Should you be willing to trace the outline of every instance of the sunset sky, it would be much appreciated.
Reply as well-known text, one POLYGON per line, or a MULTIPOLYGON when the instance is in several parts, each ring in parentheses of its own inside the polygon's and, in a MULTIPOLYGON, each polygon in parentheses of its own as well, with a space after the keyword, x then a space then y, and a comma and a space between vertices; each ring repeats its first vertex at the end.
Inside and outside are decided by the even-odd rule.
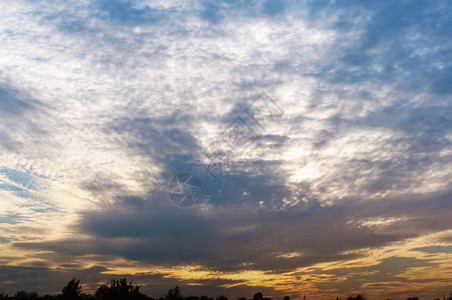
POLYGON ((73 277, 81 279, 85 292, 93 293, 99 285, 124 276, 141 286, 141 291, 156 298, 178 285, 184 295, 251 297, 258 291, 277 300, 288 294, 293 299, 334 299, 362 293, 369 299, 405 298, 413 295, 430 300, 452 291, 452 1, 321 1, 271 0, 262 1, 112 0, 16 0, 0 2, 0 290, 12 294, 19 290, 56 294, 73 277), (202 183, 203 195, 193 206, 182 208, 172 202, 168 190, 176 175, 190 173, 202 183))

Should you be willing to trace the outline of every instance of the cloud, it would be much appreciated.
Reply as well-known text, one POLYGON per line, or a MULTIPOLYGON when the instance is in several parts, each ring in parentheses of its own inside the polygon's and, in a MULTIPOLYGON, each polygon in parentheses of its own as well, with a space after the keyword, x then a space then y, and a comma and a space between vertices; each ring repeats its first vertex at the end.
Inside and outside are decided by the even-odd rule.
MULTIPOLYGON (((434 289, 446 284, 436 282, 439 270, 449 272, 451 265, 443 262, 442 252, 426 258, 430 247, 449 247, 451 127, 448 83, 450 78, 449 8, 448 2, 382 3, 335 2, 243 1, 97 1, 90 3, 18 1, 1 9, 5 22, 0 28, 1 57, 0 112, 0 178, 2 254, 5 273, 16 280, 7 287, 14 290, 20 281, 36 286, 42 282, 24 273, 39 277, 78 274, 94 282, 118 275, 134 276, 150 289, 183 283, 189 291, 198 292, 197 284, 204 284, 213 295, 219 290, 241 297, 259 287, 280 298, 286 289, 296 296, 301 287, 313 295, 344 294, 362 290, 377 298, 380 288, 408 290, 408 284, 434 289), (168 200, 167 187, 172 177, 181 172, 194 172, 203 182, 204 198, 192 209, 179 209, 168 200), (265 92, 282 111, 262 124, 248 109, 265 92), (205 155, 222 155, 222 172, 208 173, 205 155), (246 145, 237 145, 231 128, 249 132, 246 145), (34 180, 33 189, 22 186, 28 177, 34 180), (32 193, 35 198, 18 193, 17 188, 32 193), (398 272, 388 266, 396 264, 398 272)), ((59 291, 61 286, 47 285, 42 291, 59 291)))

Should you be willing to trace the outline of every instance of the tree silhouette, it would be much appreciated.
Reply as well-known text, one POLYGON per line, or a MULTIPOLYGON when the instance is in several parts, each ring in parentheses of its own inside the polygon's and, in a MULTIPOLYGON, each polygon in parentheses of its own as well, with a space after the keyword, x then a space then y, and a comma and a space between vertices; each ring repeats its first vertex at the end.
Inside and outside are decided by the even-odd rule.
POLYGON ((29 300, 33 300, 38 298, 38 294, 35 292, 28 292, 21 290, 23 291, 17 291, 15 295, 14 294, 14 299, 21 300, 25 300, 25 299, 29 300))
POLYGON ((253 298, 253 300, 263 300, 263 298, 264 298, 262 293, 260 292, 259 292, 255 294, 253 298))
POLYGON ((95 298, 99 300, 112 300, 133 299, 151 299, 139 291, 140 287, 132 284, 132 282, 128 283, 127 282, 126 278, 122 278, 119 280, 112 280, 110 286, 103 285, 98 288, 95 294, 95 298))
POLYGON ((349 300, 365 300, 367 299, 363 296, 359 294, 357 296, 353 297, 354 296, 350 296, 346 299, 349 300))
POLYGON ((68 300, 72 300, 81 299, 81 291, 82 289, 80 285, 80 280, 76 280, 74 277, 66 286, 62 288, 62 299, 68 300))
POLYGON ((96 290, 95 295, 95 299, 107 299, 109 297, 110 291, 109 287, 106 285, 102 285, 96 290))
POLYGON ((261 292, 259 292, 255 294, 253 298, 253 300, 273 300, 270 298, 266 297, 265 298, 261 292))
POLYGON ((174 289, 170 289, 165 297, 166 300, 177 300, 182 299, 182 296, 180 288, 177 285, 174 289))
MULTIPOLYGON (((47 294, 43 296, 39 297, 37 293, 33 292, 29 292, 22 290, 16 292, 13 296, 9 296, 5 293, 0 291, 0 300, 75 300, 155 300, 139 292, 140 286, 135 285, 124 278, 117 280, 112 280, 109 285, 101 285, 96 291, 94 295, 87 295, 82 292, 82 288, 79 280, 73 278, 62 289, 62 294, 56 295, 51 295, 47 294)), ((203 295, 199 297, 193 296, 183 297, 180 287, 176 286, 175 288, 169 289, 167 294, 161 296, 158 300, 228 300, 228 297, 221 295, 214 298, 203 295)), ((237 300, 273 300, 264 296, 261 292, 257 292, 251 299, 244 297, 237 298, 237 300)), ((355 296, 350 296, 345 300, 366 300, 365 296, 359 294, 355 296)), ((419 300, 419 297, 410 297, 405 300, 419 300)), ((282 300, 290 300, 290 296, 285 296, 282 300)), ((452 300, 452 292, 447 298, 447 300, 452 300)), ((335 300, 342 300, 338 296, 335 300)), ((434 300, 440 300, 438 298, 434 300)))
POLYGON ((122 297, 126 297, 134 294, 138 292, 140 287, 139 286, 135 286, 131 283, 133 282, 127 283, 126 277, 121 279, 117 281, 113 280, 111 282, 110 290, 113 294, 118 295, 122 297))

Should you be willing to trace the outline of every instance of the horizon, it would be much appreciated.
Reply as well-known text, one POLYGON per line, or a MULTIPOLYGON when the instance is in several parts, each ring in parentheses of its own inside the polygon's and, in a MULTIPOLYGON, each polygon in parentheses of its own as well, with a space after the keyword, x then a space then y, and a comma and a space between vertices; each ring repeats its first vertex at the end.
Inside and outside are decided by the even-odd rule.
POLYGON ((70 278, 80 278, 85 289, 92 292, 102 282, 124 277, 141 286, 141 292, 156 297, 179 285, 184 294, 224 296, 234 299, 260 292, 276 300, 288 295, 294 300, 319 299, 364 295, 369 299, 441 298, 452 289, 452 1, 220 0, 19 0, 0 2, 0 224, 0 290, 10 294, 29 287, 39 293, 58 293, 70 278))
MULTIPOLYGON (((187 299, 193 300, 205 297, 206 300, 223 298, 222 300, 242 299, 265 300, 280 300, 284 298, 284 300, 290 300, 292 296, 286 295, 280 298, 274 298, 271 296, 263 294, 259 292, 255 292, 253 297, 248 297, 245 295, 235 297, 231 297, 223 294, 219 295, 208 295, 204 294, 196 295, 191 294, 187 295, 183 294, 181 289, 177 286, 167 290, 167 294, 160 294, 160 296, 155 296, 139 291, 151 300, 159 299, 160 300, 164 299, 168 300, 187 299), (179 289, 178 296, 173 295, 175 289, 179 289), (260 294, 263 299, 259 298, 258 294, 260 294)), ((100 284, 97 289, 89 291, 85 290, 86 285, 82 283, 79 279, 74 278, 65 285, 62 289, 63 290, 69 286, 72 281, 76 282, 76 287, 80 287, 80 289, 74 288, 71 290, 77 290, 78 295, 76 299, 81 299, 86 296, 96 298, 96 291, 103 286, 112 286, 115 281, 117 285, 123 279, 127 284, 131 284, 129 290, 137 286, 140 291, 141 286, 132 281, 128 281, 125 277, 118 279, 113 279, 109 282, 103 283, 100 284)), ((4 297, 9 297, 12 299, 16 299, 18 293, 26 292, 29 296, 35 292, 37 297, 43 297, 50 296, 54 297, 63 296, 63 299, 68 296, 61 292, 47 293, 38 293, 33 290, 21 289, 14 293, 9 294, 2 291, 0 291, 0 299, 9 299, 4 297)), ((314 298, 344 300, 366 300, 368 299, 366 295, 361 293, 350 295, 340 295, 327 297, 319 295, 312 297, 307 296, 304 292, 301 298, 304 300, 314 298)), ((430 297, 434 300, 447 300, 452 299, 452 292, 443 292, 441 297, 430 297)), ((410 300, 415 300, 426 299, 425 297, 421 298, 415 295, 412 295, 406 298, 391 297, 386 299, 393 300, 401 299, 410 300)), ((35 296, 31 296, 32 300, 36 298, 35 296)), ((71 300, 75 298, 67 298, 71 300)), ((27 298, 19 298, 22 299, 29 299, 27 298)))

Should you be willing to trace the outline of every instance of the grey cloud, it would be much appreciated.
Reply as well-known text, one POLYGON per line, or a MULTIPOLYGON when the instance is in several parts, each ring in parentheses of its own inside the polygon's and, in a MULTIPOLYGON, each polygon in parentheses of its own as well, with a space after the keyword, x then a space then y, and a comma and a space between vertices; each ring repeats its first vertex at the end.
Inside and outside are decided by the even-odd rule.
POLYGON ((128 150, 142 157, 144 161, 150 160, 163 167, 163 172, 160 176, 169 180, 172 176, 179 172, 192 170, 196 169, 195 155, 201 151, 196 138, 191 134, 195 123, 191 118, 186 118, 183 116, 170 116, 172 117, 159 119, 143 118, 127 118, 113 121, 105 130, 106 133, 113 132, 118 135, 118 139, 127 145, 128 150))
POLYGON ((183 118, 173 117, 170 119, 162 120, 147 118, 143 119, 139 118, 128 118, 113 121, 110 127, 113 130, 121 134, 121 135, 132 149, 137 149, 144 154, 158 157, 162 157, 168 154, 184 154, 196 152, 199 148, 194 137, 188 132, 181 130, 180 127, 189 125, 190 121, 184 121, 183 118))
POLYGON ((7 86, 0 86, 0 110, 4 113, 8 113, 16 115, 20 115, 27 110, 32 109, 33 105, 19 98, 17 94, 18 92, 14 90, 7 86))
POLYGON ((34 248, 50 250, 55 249, 60 253, 74 254, 91 253, 106 255, 119 255, 129 259, 145 261, 160 264, 197 263, 217 269, 233 271, 239 269, 242 263, 252 263, 255 269, 289 270, 295 266, 308 266, 318 262, 357 257, 353 254, 343 255, 344 251, 380 246, 399 240, 449 228, 450 222, 437 222, 436 220, 445 218, 448 195, 442 195, 435 200, 430 198, 420 198, 415 202, 398 199, 389 199, 358 204, 356 200, 330 207, 313 207, 308 210, 300 211, 295 210, 274 212, 252 206, 247 208, 239 203, 235 204, 231 207, 218 208, 207 216, 196 210, 185 210, 163 205, 156 206, 156 202, 142 203, 136 206, 125 206, 123 211, 105 210, 101 212, 88 212, 84 214, 80 224, 81 231, 95 237, 84 241, 75 241, 77 248, 69 240, 58 243, 15 243, 16 247, 34 248), (401 215, 410 219, 401 223, 395 223, 383 229, 357 226, 353 221, 376 217, 397 217, 401 215), (291 259, 276 258, 280 254, 299 251, 304 254, 300 257, 291 259))
POLYGON ((391 257, 382 260, 378 265, 358 268, 352 268, 346 271, 340 270, 336 270, 328 272, 329 274, 337 276, 344 276, 347 278, 343 281, 338 281, 333 279, 329 281, 314 284, 321 289, 334 288, 351 293, 355 290, 358 290, 362 288, 363 282, 370 282, 376 286, 382 283, 382 289, 387 281, 395 281, 408 283, 413 281, 403 277, 399 276, 410 268, 423 267, 434 267, 434 265, 425 260, 401 257, 391 257), (373 274, 361 275, 369 272, 373 274))
POLYGON ((35 137, 39 137, 43 138, 49 136, 49 128, 45 121, 51 121, 52 117, 48 114, 49 108, 39 101, 31 97, 27 91, 18 89, 9 85, 8 83, 0 83, 0 110, 2 117, 0 120, 0 127, 1 147, 8 151, 24 152, 24 149, 27 142, 39 144, 35 137))
POLYGON ((337 16, 338 21, 332 24, 333 28, 341 32, 347 33, 352 28, 359 28, 363 32, 358 36, 357 45, 355 41, 351 46, 344 46, 351 41, 347 36, 340 37, 336 46, 337 52, 337 58, 323 66, 323 77, 335 83, 355 83, 372 81, 381 83, 398 82, 400 88, 409 92, 432 90, 439 95, 445 95, 449 93, 446 83, 449 75, 448 67, 438 70, 437 64, 448 66, 451 59, 451 43, 443 43, 445 31, 451 26, 449 19, 450 9, 445 8, 451 4, 446 2, 433 4, 423 1, 404 3, 385 1, 377 2, 316 2, 309 5, 314 19, 325 13, 337 16), (363 20, 363 16, 368 16, 370 20, 363 20), (428 50, 420 54, 419 49, 428 50))
MULTIPOLYGON (((55 295, 61 293, 61 290, 73 277, 81 279, 83 286, 83 292, 88 293, 94 293, 99 286, 98 282, 103 282, 108 285, 112 279, 118 279, 124 274, 110 275, 101 274, 109 269, 99 266, 95 266, 85 269, 81 269, 76 265, 68 263, 60 266, 60 268, 52 270, 45 267, 28 267, 6 266, 0 266, 0 279, 3 283, 7 282, 8 284, 2 285, 2 291, 10 295, 14 295, 18 291, 25 290, 28 292, 36 292, 40 295, 51 294, 55 295)), ((158 297, 162 294, 166 293, 168 289, 173 287, 179 283, 163 278, 161 274, 151 275, 144 275, 138 274, 134 276, 127 276, 127 279, 134 283, 146 281, 150 283, 145 287, 140 290, 154 297, 158 297), (157 282, 164 286, 159 286, 153 282, 157 282)))

